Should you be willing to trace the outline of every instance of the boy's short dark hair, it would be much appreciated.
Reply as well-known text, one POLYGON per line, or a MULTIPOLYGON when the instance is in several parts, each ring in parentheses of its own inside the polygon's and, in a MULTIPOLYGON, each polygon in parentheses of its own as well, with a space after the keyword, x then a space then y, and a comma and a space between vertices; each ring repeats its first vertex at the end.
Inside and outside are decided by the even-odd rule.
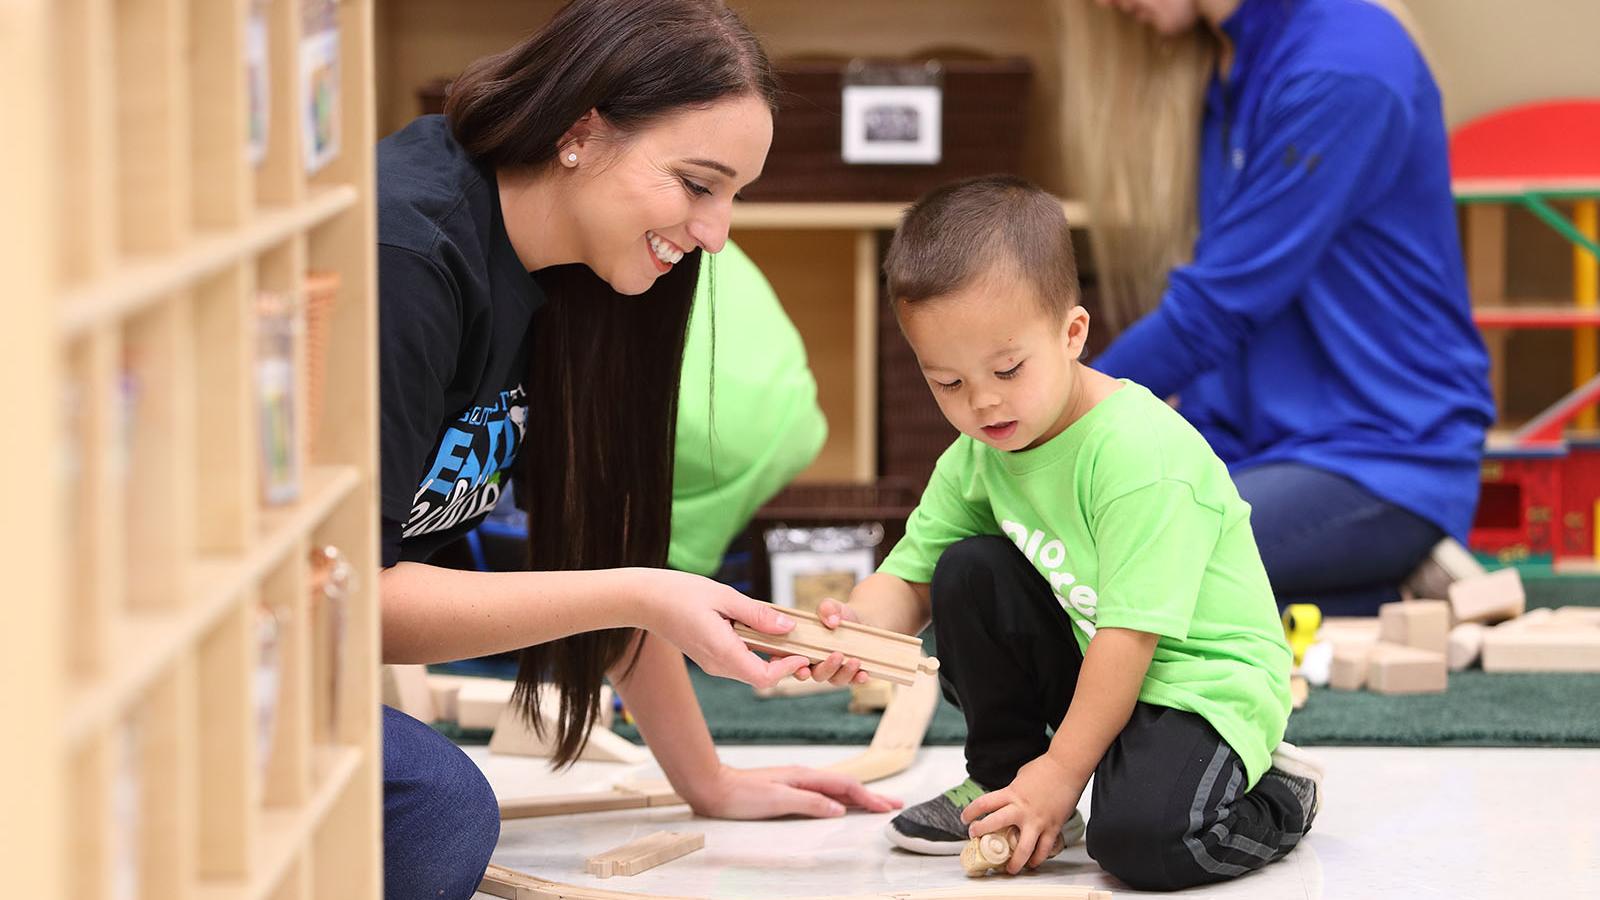
POLYGON ((1051 316, 1059 322, 1078 301, 1079 286, 1070 230, 1060 200, 1024 179, 1008 175, 987 175, 954 182, 932 190, 907 210, 891 242, 884 266, 891 303, 913 303, 956 292, 985 274, 1000 269, 1030 281, 1051 316))

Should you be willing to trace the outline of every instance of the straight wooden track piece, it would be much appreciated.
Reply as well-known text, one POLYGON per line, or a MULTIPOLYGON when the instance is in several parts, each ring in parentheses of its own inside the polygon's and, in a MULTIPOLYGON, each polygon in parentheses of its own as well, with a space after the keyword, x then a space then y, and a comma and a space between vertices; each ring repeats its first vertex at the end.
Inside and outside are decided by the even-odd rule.
POLYGON ((904 685, 911 685, 919 671, 934 672, 938 667, 937 659, 923 656, 921 641, 916 637, 844 621, 837 630, 826 628, 814 613, 786 607, 783 611, 797 622, 794 629, 784 635, 763 634, 736 622, 733 629, 752 650, 776 656, 801 655, 814 663, 822 661, 835 651, 862 661, 861 669, 872 676, 904 685))
POLYGON ((590 857, 586 861, 587 872, 600 878, 607 878, 615 875, 632 876, 703 848, 705 844, 705 834, 696 832, 684 833, 663 831, 654 833, 621 846, 590 857))

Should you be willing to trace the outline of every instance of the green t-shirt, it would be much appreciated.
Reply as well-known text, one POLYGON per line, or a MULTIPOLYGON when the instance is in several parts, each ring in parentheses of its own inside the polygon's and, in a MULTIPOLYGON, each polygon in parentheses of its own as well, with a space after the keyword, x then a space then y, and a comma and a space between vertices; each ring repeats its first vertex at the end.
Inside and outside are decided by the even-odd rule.
POLYGON ((749 524, 754 512, 817 458, 827 436, 827 424, 817 401, 817 390, 800 334, 787 315, 769 282, 751 259, 730 240, 712 262, 704 262, 687 333, 678 404, 669 567, 708 576, 715 573, 730 542, 749 524))
POLYGON ((1161 636, 1139 694, 1140 701, 1195 713, 1205 718, 1241 757, 1252 785, 1270 767, 1270 754, 1283 736, 1290 707, 1288 684, 1291 656, 1249 522, 1250 508, 1239 495, 1225 467, 1203 439, 1180 415, 1140 385, 1127 382, 1048 443, 1030 450, 1006 453, 962 435, 941 457, 906 531, 880 569, 913 583, 927 583, 944 548, 972 535, 1002 534, 1012 539, 1049 584, 1070 618, 1083 651, 1098 628, 1115 626, 1161 636))

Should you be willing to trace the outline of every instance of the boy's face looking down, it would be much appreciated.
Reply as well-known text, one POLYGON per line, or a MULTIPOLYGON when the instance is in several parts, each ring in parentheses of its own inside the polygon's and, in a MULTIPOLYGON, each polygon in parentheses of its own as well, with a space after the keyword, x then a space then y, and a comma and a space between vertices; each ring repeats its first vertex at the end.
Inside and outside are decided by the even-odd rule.
POLYGON ((895 301, 900 324, 933 394, 947 420, 962 433, 1002 451, 1033 449, 1061 433, 1078 416, 1083 398, 1083 370, 1077 363, 1086 339, 1089 315, 1081 306, 1073 305, 1059 321, 1049 313, 1031 281, 1002 270, 989 270, 952 293, 912 303, 895 301))

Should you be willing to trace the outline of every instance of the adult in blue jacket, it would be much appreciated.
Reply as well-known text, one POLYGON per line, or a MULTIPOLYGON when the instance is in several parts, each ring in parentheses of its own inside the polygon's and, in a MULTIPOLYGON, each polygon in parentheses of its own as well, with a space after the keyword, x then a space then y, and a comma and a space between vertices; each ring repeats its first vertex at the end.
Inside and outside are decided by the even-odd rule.
MULTIPOLYGON (((1470 314, 1448 172, 1447 142, 1438 87, 1394 4, 1354 0, 1116 0, 1111 4, 1149 28, 1154 67, 1201 59, 1200 120, 1192 259, 1169 270, 1157 304, 1118 336, 1096 361, 1097 368, 1177 399, 1180 409, 1229 464, 1251 513, 1259 548, 1280 603, 1316 601, 1327 614, 1369 614, 1398 595, 1399 586, 1442 538, 1465 539, 1477 504, 1482 441, 1493 416, 1486 351, 1470 314)), ((1167 173, 1145 171, 1143 178, 1161 181, 1167 173)))

